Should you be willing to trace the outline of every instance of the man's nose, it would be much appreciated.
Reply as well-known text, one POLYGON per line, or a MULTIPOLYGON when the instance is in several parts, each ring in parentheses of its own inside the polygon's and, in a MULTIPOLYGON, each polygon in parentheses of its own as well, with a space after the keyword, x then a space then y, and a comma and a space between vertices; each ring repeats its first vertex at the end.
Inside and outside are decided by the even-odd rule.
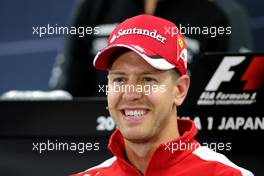
POLYGON ((139 87, 141 85, 137 85, 131 84, 130 85, 126 85, 126 88, 123 93, 123 99, 127 100, 128 101, 133 101, 141 99, 143 95, 143 92, 139 90, 143 90, 139 87))

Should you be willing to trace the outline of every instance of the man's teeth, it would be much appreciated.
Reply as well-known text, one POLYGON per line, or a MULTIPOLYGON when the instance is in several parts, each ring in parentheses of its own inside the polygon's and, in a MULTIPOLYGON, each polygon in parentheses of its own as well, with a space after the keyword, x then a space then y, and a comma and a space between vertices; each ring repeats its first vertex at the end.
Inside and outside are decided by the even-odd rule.
POLYGON ((126 116, 141 116, 145 114, 146 112, 146 110, 126 110, 124 111, 126 116))

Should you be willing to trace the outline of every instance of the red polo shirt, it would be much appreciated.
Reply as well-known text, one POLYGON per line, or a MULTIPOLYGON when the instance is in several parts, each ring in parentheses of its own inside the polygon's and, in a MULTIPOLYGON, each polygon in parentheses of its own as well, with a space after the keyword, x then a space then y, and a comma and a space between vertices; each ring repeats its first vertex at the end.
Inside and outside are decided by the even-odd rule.
MULTIPOLYGON (((223 155, 212 150, 205 146, 201 146, 194 138, 197 132, 197 130, 193 121, 189 120, 178 119, 178 127, 181 135, 178 139, 170 141, 159 146, 154 153, 150 161, 144 174, 144 176, 254 176, 251 172, 236 165, 223 155)), ((125 155, 124 140, 119 130, 116 130, 111 136, 108 147, 115 156, 105 161, 99 165, 78 174, 72 176, 141 176, 140 172, 133 167, 126 159, 125 155)))

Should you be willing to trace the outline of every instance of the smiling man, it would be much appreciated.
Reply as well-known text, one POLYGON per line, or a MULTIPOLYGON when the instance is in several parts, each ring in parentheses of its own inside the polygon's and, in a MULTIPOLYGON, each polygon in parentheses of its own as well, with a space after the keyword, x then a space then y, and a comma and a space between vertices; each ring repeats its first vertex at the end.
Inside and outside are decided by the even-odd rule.
POLYGON ((204 146, 202 146, 193 138, 198 133, 193 121, 177 118, 177 109, 183 102, 187 94, 190 82, 190 78, 187 74, 187 53, 185 41, 182 35, 177 32, 177 27, 169 21, 156 17, 148 15, 140 15, 126 20, 117 26, 111 34, 107 46, 95 56, 94 64, 97 69, 108 70, 108 105, 109 111, 117 126, 117 128, 110 138, 108 147, 115 156, 99 165, 75 175, 76 176, 172 176, 254 176, 251 172, 236 165, 229 160, 223 155, 215 152, 204 146))

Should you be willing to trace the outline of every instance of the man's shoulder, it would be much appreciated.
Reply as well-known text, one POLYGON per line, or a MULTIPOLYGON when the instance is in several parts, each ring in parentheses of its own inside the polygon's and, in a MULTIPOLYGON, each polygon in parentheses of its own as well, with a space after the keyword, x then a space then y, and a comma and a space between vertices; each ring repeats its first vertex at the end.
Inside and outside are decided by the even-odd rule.
POLYGON ((214 168, 215 172, 216 172, 220 171, 227 175, 231 173, 233 173, 235 176, 235 173, 239 173, 236 175, 247 176, 254 176, 250 171, 238 166, 227 158, 226 156, 222 154, 212 150, 209 148, 205 146, 201 146, 195 150, 194 149, 193 154, 198 157, 201 162, 209 163, 207 164, 211 167, 214 166, 214 168))
MULTIPOLYGON (((96 176, 102 172, 108 172, 108 171, 111 167, 116 161, 116 157, 115 156, 106 160, 100 164, 86 170, 82 172, 76 174, 70 175, 73 176, 96 176)), ((109 172, 111 172, 110 170, 109 172)))

